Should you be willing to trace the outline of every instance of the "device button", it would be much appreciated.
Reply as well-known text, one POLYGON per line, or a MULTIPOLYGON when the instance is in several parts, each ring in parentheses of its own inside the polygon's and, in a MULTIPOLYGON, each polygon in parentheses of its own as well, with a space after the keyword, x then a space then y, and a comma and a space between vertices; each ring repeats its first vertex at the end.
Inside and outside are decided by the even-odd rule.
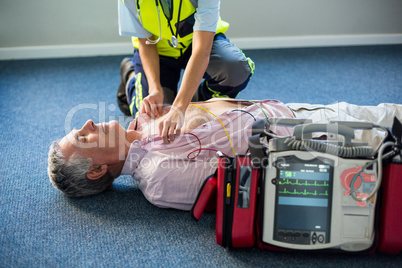
POLYGON ((278 231, 278 235, 281 236, 285 236, 285 232, 283 231, 278 231))
POLYGON ((313 233, 312 238, 312 242, 314 245, 317 241, 317 237, 316 233, 313 233))
POLYGON ((286 236, 292 237, 293 236, 293 232, 288 232, 287 231, 286 236))
POLYGON ((323 243, 324 241, 324 236, 323 235, 319 235, 318 237, 318 241, 319 243, 323 243))
POLYGON ((293 235, 296 237, 301 237, 301 233, 299 232, 297 232, 293 235))
POLYGON ((305 232, 302 234, 303 237, 307 238, 311 235, 309 233, 305 232))

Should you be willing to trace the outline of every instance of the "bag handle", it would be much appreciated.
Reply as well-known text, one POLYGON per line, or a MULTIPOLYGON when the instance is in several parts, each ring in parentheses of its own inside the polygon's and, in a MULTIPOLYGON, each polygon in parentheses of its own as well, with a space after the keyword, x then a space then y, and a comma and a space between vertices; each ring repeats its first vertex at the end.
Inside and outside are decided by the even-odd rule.
POLYGON ((204 182, 193 205, 191 209, 191 214, 193 218, 197 221, 199 221, 204 211, 214 211, 216 208, 216 199, 217 183, 217 179, 215 174, 211 174, 213 175, 208 176, 204 182))

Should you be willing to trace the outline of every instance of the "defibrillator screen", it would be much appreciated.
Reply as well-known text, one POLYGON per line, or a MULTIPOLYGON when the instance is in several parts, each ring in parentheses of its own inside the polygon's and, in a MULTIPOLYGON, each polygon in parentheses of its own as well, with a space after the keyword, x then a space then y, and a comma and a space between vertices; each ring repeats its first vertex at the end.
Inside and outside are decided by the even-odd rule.
POLYGON ((300 159, 294 156, 289 156, 282 159, 276 163, 277 171, 277 175, 275 180, 276 188, 276 194, 274 232, 274 240, 290 243, 303 244, 329 243, 332 195, 332 180, 333 166, 327 161, 323 161, 319 159, 306 160, 300 159))

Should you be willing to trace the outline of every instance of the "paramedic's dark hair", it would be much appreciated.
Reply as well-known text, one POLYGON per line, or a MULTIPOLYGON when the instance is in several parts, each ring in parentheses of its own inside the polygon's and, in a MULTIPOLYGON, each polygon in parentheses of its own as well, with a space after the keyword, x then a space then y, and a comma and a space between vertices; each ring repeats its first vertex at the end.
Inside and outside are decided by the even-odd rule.
POLYGON ((59 148, 59 139, 51 144, 48 155, 48 173, 50 180, 54 186, 56 188, 64 193, 67 197, 82 197, 97 194, 102 192, 111 186, 114 180, 112 176, 107 173, 102 177, 96 180, 91 180, 87 178, 87 173, 92 165, 91 159, 83 157, 76 153, 71 156, 67 161, 59 148))

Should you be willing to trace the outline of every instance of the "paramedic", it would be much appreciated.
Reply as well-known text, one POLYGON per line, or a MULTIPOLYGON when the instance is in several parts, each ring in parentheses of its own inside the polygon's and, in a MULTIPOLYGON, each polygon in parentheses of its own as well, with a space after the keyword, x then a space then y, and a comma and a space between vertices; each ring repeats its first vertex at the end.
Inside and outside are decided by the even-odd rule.
POLYGON ((172 104, 172 109, 159 123, 158 130, 165 143, 170 142, 169 137, 179 134, 184 119, 179 115, 184 113, 191 101, 201 101, 216 97, 236 97, 238 93, 246 87, 254 70, 254 63, 227 39, 224 34, 230 25, 226 22, 221 20, 219 14, 220 0, 148 0, 144 1, 136 0, 120 0, 119 5, 119 34, 131 36, 134 47, 133 60, 127 58, 122 61, 120 70, 122 81, 117 92, 117 100, 120 108, 125 114, 137 116, 143 113, 157 117, 161 114, 163 104, 172 104), (184 69, 183 77, 178 91, 177 88, 182 69, 184 69))

